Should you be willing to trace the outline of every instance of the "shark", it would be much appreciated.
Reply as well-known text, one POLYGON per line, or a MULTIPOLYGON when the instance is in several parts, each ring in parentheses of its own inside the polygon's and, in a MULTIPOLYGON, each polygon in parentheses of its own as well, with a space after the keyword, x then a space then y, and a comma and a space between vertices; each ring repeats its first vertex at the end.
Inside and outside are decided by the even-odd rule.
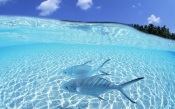
POLYGON ((87 95, 99 98, 99 99, 107 101, 104 98, 100 97, 100 95, 112 90, 117 90, 121 92, 127 99, 133 103, 137 103, 129 97, 124 90, 124 88, 130 85, 139 81, 140 80, 144 79, 144 77, 137 78, 127 82, 117 85, 104 78, 101 77, 101 75, 94 75, 96 76, 86 77, 82 78, 72 79, 62 85, 62 88, 67 91, 72 93, 79 94, 87 95))
POLYGON ((103 71, 102 68, 109 60, 110 62, 110 59, 108 59, 102 63, 98 68, 93 68, 93 66, 88 65, 86 65, 92 61, 93 60, 89 61, 88 61, 80 65, 76 65, 69 67, 64 70, 63 69, 63 74, 65 74, 67 76, 75 78, 86 77, 92 76, 95 72, 99 71, 103 74, 110 75, 110 74, 103 71))

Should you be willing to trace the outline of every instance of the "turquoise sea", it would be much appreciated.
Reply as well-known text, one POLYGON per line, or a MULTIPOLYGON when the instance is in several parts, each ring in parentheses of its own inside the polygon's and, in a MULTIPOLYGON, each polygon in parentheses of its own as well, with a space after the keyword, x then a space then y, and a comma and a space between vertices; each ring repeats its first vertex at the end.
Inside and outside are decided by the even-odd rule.
MULTIPOLYGON (((52 20, 35 18, 6 16, 0 16, 0 109, 85 109, 163 109, 175 109, 175 53, 175 41, 143 33, 131 27, 122 24, 106 23, 85 23, 71 22, 52 20), (66 91, 61 88, 62 84, 72 79, 62 74, 61 71, 71 66, 81 64, 90 60, 92 61, 90 65, 96 68, 107 59, 111 59, 102 69, 112 75, 104 76, 102 77, 117 84, 120 84, 139 77, 145 77, 144 79, 126 88, 126 91, 130 97, 134 99, 137 103, 135 104, 131 102, 120 93, 119 91, 115 90, 105 93, 100 96, 107 100, 106 101, 90 96, 74 94, 66 91)), ((100 72, 96 72, 96 74, 100 74, 100 72)))

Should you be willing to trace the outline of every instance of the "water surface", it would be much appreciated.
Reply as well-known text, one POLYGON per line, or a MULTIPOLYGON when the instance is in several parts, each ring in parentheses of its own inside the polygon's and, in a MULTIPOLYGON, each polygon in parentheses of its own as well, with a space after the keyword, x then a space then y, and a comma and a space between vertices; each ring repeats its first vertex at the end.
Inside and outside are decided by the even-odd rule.
MULTIPOLYGON (((170 40, 147 34, 140 32, 128 26, 119 24, 84 23, 77 23, 43 19, 23 17, 13 17, 1 16, 0 19, 0 108, 5 109, 15 108, 32 109, 30 108, 38 109, 75 108, 100 109, 123 109, 127 108, 132 109, 170 109, 174 108, 175 96, 174 94, 175 90, 175 41, 170 40), (67 92, 61 88, 61 85, 73 78, 66 77, 60 72, 64 69, 71 66, 81 64, 90 60, 94 60, 89 64, 96 68, 107 59, 111 58, 111 61, 103 67, 103 70, 111 74, 112 75, 102 77, 118 84, 140 77, 145 77, 145 79, 136 83, 130 87, 126 88, 126 90, 130 97, 137 101, 137 104, 133 104, 122 95, 118 90, 113 90, 100 96, 108 101, 104 101, 90 96, 79 95, 67 92)), ((97 72, 98 75, 101 72, 97 72)))

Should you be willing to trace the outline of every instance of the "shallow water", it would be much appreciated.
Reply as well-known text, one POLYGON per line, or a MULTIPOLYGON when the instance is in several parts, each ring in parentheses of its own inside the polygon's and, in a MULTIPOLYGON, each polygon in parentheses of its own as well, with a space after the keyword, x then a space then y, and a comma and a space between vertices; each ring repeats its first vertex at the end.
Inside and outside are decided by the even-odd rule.
MULTIPOLYGON (((174 86, 175 84, 175 41, 165 39, 155 36, 142 33, 128 26, 117 24, 98 24, 74 23, 23 17, 11 17, 1 16, 0 19, 0 93, 0 108, 4 109, 13 108, 33 109, 62 108, 75 108, 100 109, 123 109, 127 108, 132 109, 170 109, 174 108, 175 96, 174 94, 175 90, 174 86), (90 60, 94 60, 89 64, 96 68, 107 59, 112 59, 102 69, 112 75, 102 77, 118 84, 140 77, 145 77, 145 79, 127 88, 126 91, 130 97, 137 101, 137 105, 132 103, 122 95, 118 90, 113 90, 100 96, 108 101, 99 100, 98 98, 70 93, 62 89, 60 85, 73 78, 66 77, 60 72, 64 69, 71 66, 81 64, 90 60)), ((100 72, 95 73, 99 74, 100 72)))

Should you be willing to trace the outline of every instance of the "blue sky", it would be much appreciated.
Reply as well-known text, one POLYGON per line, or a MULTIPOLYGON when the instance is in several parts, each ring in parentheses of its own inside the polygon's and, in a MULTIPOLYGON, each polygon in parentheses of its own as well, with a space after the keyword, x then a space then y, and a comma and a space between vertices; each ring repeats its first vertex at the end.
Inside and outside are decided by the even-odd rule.
POLYGON ((107 21, 124 23, 129 24, 143 24, 143 25, 151 23, 162 26, 165 25, 169 28, 170 28, 170 31, 175 32, 175 0, 0 0, 0 15, 21 16, 39 17, 44 18, 48 18, 62 20, 66 20, 87 21, 107 21))

